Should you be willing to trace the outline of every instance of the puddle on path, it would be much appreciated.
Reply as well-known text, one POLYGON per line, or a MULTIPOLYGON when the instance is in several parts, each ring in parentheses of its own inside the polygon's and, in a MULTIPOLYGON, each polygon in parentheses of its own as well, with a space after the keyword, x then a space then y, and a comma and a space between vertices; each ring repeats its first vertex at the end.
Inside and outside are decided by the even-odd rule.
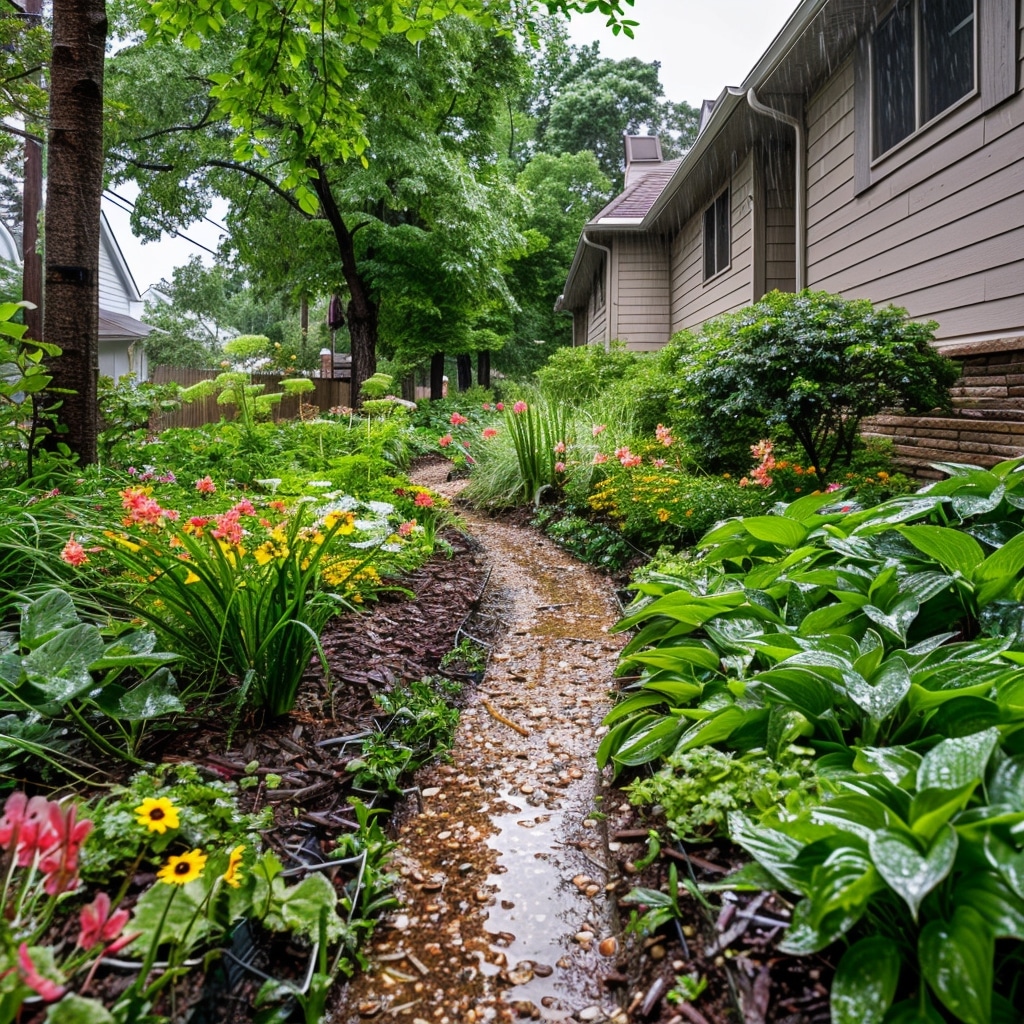
POLYGON ((594 756, 620 641, 606 632, 618 615, 608 583, 538 534, 470 515, 469 529, 483 544, 493 570, 484 604, 499 605, 509 629, 497 642, 484 679, 465 707, 450 763, 419 773, 423 808, 407 807, 399 821, 395 865, 402 878, 397 891, 404 907, 380 926, 369 951, 372 968, 349 986, 332 1024, 392 1019, 417 1024, 469 1024, 520 1019, 605 1022, 626 1020, 601 979, 614 969, 615 900, 606 894, 605 841, 597 811, 594 756))

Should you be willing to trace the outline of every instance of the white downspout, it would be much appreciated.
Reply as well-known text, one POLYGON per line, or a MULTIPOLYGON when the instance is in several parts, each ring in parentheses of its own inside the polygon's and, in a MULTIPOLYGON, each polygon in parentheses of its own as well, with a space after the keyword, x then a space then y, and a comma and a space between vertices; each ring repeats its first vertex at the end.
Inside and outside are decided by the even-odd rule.
POLYGON ((611 267, 612 253, 610 247, 593 242, 588 237, 585 230, 580 237, 587 246, 603 251, 606 255, 605 278, 605 299, 606 321, 604 333, 604 348, 606 352, 610 352, 611 330, 611 307, 612 303, 611 290, 611 267))
POLYGON ((751 108, 756 111, 793 127, 795 135, 795 287, 798 293, 807 287, 806 278, 806 161, 805 130, 802 120, 763 104, 757 97, 755 90, 752 86, 746 93, 746 98, 751 108))

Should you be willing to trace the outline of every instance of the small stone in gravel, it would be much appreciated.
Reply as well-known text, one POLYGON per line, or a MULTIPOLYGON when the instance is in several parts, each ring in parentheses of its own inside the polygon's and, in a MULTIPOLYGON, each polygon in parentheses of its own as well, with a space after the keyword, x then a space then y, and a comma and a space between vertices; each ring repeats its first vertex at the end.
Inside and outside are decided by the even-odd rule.
POLYGON ((458 865, 458 872, 463 875, 467 874, 473 870, 473 866, 470 862, 465 862, 458 865))
POLYGON ((431 797, 435 796, 441 792, 440 787, 430 787, 424 788, 421 792, 423 797, 431 797))
POLYGON ((590 1006, 581 1010, 577 1015, 579 1020, 584 1022, 595 1021, 604 1014, 598 1006, 590 1006))
POLYGON ((615 955, 618 949, 618 945, 617 940, 613 937, 607 937, 599 943, 598 950, 601 955, 605 957, 611 957, 615 955))

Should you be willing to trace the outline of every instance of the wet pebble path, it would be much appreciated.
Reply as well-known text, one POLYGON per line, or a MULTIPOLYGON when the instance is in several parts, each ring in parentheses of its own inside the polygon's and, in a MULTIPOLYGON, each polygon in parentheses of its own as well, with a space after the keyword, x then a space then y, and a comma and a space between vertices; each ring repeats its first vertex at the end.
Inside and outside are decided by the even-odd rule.
MULTIPOLYGON (((372 967, 350 985, 332 1024, 392 1019, 417 1024, 463 1024, 518 1020, 624 1022, 627 1018, 600 980, 613 969, 617 951, 614 880, 609 877, 595 756, 620 641, 606 632, 618 613, 608 583, 537 533, 469 514, 467 526, 482 545, 492 569, 483 604, 500 607, 509 629, 497 640, 482 683, 468 697, 449 764, 434 766, 416 776, 422 798, 400 816, 394 866, 401 876, 397 892, 403 906, 376 931, 369 952, 372 967)), ((438 480, 418 480, 442 490, 438 480)))

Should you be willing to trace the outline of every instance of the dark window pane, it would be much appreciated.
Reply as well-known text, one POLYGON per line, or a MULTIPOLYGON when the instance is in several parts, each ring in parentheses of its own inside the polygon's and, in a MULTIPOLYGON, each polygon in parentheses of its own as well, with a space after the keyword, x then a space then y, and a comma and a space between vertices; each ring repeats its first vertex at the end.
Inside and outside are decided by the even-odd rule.
POLYGON ((706 280, 714 275, 716 271, 715 248, 715 205, 713 204, 704 212, 703 221, 704 247, 704 279, 706 280))
POLYGON ((913 10, 910 1, 905 0, 879 26, 874 35, 873 66, 873 109, 875 136, 875 155, 882 154, 915 131, 914 41, 913 10))
POLYGON ((921 73, 923 109, 923 121, 929 121, 972 91, 974 87, 974 0, 921 0, 921 73))
POLYGON ((728 190, 716 199, 715 208, 716 230, 716 271, 721 271, 729 265, 730 259, 730 192, 728 190))

